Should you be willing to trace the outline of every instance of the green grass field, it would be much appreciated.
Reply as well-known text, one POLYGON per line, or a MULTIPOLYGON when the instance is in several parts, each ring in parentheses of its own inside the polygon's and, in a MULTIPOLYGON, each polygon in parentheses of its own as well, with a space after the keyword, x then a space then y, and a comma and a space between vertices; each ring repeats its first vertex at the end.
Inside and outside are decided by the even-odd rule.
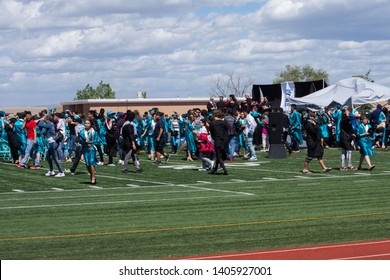
MULTIPOLYGON (((157 168, 143 153, 141 157, 144 173, 121 174, 122 166, 110 167, 105 166, 97 168, 97 186, 91 187, 85 165, 80 164, 76 175, 62 178, 48 178, 44 176, 48 169, 22 170, 4 161, 0 161, 0 259, 158 259, 256 250, 390 238, 390 151, 377 150, 371 161, 377 166, 373 171, 344 171, 334 170, 323 175, 316 160, 311 163, 311 169, 316 172, 307 176, 300 173, 306 150, 285 159, 267 159, 264 153, 258 153, 258 163, 251 163, 239 158, 234 164, 228 164, 229 176, 213 175, 196 170, 200 165, 200 161, 188 162, 183 160, 184 155, 172 157, 168 164, 157 168)), ((340 149, 326 149, 325 161, 330 166, 338 170, 340 149)), ((353 152, 355 166, 359 157, 358 152, 353 152)), ((71 164, 64 164, 67 169, 71 164)))

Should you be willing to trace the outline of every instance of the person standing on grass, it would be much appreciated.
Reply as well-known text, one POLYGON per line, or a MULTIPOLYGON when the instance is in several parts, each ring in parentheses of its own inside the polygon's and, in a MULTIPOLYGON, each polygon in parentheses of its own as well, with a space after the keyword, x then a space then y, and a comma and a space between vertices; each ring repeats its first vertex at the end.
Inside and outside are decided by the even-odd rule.
POLYGON ((246 127, 245 122, 246 120, 244 110, 240 112, 239 115, 237 122, 237 131, 238 129, 237 136, 237 141, 238 145, 237 150, 239 158, 241 156, 243 156, 245 158, 247 153, 249 150, 245 137, 244 132, 246 127), (241 149, 243 149, 243 153, 241 155, 241 149))
POLYGON ((180 133, 181 121, 180 121, 177 113, 175 112, 174 112, 170 123, 171 141, 171 145, 172 149, 171 153, 174 154, 176 154, 178 150, 179 147, 180 149, 180 143, 181 137, 180 133))
POLYGON ((92 127, 92 124, 90 119, 86 119, 84 124, 85 128, 79 132, 78 136, 79 138, 80 143, 82 146, 82 151, 87 169, 90 175, 91 182, 90 183, 94 185, 96 184, 95 173, 95 169, 98 164, 96 160, 96 148, 94 144, 95 131, 92 127))
POLYGON ((16 118, 12 118, 8 120, 4 127, 8 140, 8 145, 11 151, 12 161, 12 163, 16 164, 19 163, 18 144, 16 134, 14 131, 14 125, 16 121, 16 118))
POLYGON ((140 136, 145 139, 146 144, 147 142, 147 152, 149 157, 152 162, 155 158, 155 141, 153 135, 156 122, 155 121, 155 117, 156 113, 155 109, 150 109, 149 111, 149 115, 144 114, 146 118, 145 123, 144 131, 142 135, 140 136))
POLYGON ((113 159, 116 155, 117 151, 117 140, 115 136, 115 131, 116 125, 115 114, 113 111, 109 110, 107 112, 107 118, 105 122, 106 134, 107 149, 106 153, 107 153, 109 158, 108 165, 108 166, 113 167, 116 165, 113 163, 113 159))
POLYGON ((261 116, 260 121, 261 130, 262 140, 262 151, 265 152, 269 150, 269 114, 268 112, 264 112, 261 116))
POLYGON ((336 109, 334 113, 333 111, 332 117, 334 121, 334 124, 336 129, 335 133, 336 141, 336 145, 339 145, 340 139, 340 134, 341 130, 340 125, 342 117, 341 105, 336 105, 336 109))
MULTIPOLYGON (((82 123, 82 119, 78 116, 76 114, 73 118, 73 122, 75 123, 75 136, 76 134, 75 143, 75 147, 76 147, 75 151, 75 155, 73 161, 72 168, 71 166, 70 170, 65 170, 66 173, 71 173, 69 174, 74 175, 79 163, 82 156, 82 146, 79 142, 79 133, 86 128, 84 126, 82 123)), ((96 133, 95 136, 96 138, 96 133)))
POLYGON ((143 137, 142 136, 144 129, 144 123, 143 119, 138 110, 134 110, 135 117, 133 122, 136 126, 137 142, 138 146, 140 149, 145 147, 145 142, 143 137))
POLYGON ((125 113, 121 112, 118 112, 116 122, 115 135, 117 143, 119 158, 118 164, 121 165, 125 164, 124 163, 124 159, 126 154, 124 151, 123 146, 123 138, 121 137, 120 132, 122 131, 122 127, 126 121, 125 118, 125 113))
POLYGON ((234 116, 233 115, 233 110, 232 108, 228 108, 224 110, 226 112, 224 118, 224 120, 228 129, 228 138, 226 150, 227 154, 227 157, 229 161, 233 162, 236 150, 237 144, 236 138, 237 133, 236 126, 236 120, 234 116))
POLYGON ((327 115, 323 109, 322 108, 319 112, 318 117, 317 115, 319 126, 320 124, 321 136, 322 146, 324 147, 328 147, 329 133, 328 129, 329 119, 327 115))
POLYGON ((301 118, 301 114, 297 111, 296 106, 297 105, 293 104, 291 106, 291 112, 289 117, 290 125, 291 149, 292 148, 294 152, 300 152, 299 145, 303 144, 302 127, 301 118))
POLYGON ((0 141, 7 141, 6 133, 5 128, 6 123, 7 125, 7 120, 5 116, 5 111, 0 111, 0 141))
POLYGON ((213 113, 214 119, 210 125, 210 132, 211 136, 214 141, 214 147, 216 159, 214 166, 210 174, 216 174, 218 169, 219 164, 223 168, 224 172, 223 175, 229 175, 224 164, 223 159, 225 151, 225 148, 227 144, 228 134, 228 128, 223 118, 223 114, 221 110, 217 109, 213 113))
POLYGON ((99 156, 99 160, 98 165, 104 165, 104 156, 102 148, 102 137, 101 130, 101 126, 103 126, 100 117, 97 113, 96 110, 91 110, 87 112, 87 117, 90 121, 93 129, 94 129, 95 133, 94 140, 94 144, 97 150, 97 155, 99 156))
MULTIPOLYGON (((38 164, 40 165, 35 165, 30 168, 33 169, 40 169, 42 166, 40 164, 41 159, 46 149, 46 146, 47 144, 44 138, 44 131, 42 131, 42 129, 37 126, 36 127, 36 142, 34 154, 34 159, 36 156, 38 164)), ((36 124, 39 122, 40 117, 37 115, 33 117, 33 118, 36 124)))
POLYGON ((214 148, 209 138, 209 133, 206 127, 206 121, 207 120, 204 119, 200 120, 200 128, 198 137, 199 147, 199 159, 201 159, 202 163, 202 168, 198 169, 200 171, 206 171, 212 169, 214 165, 213 157, 214 155, 214 148))
POLYGON ((309 164, 313 158, 317 158, 318 161, 322 169, 323 173, 329 172, 333 168, 328 168, 325 164, 323 159, 324 149, 322 145, 321 140, 320 126, 316 121, 316 117, 315 113, 311 112, 308 115, 309 118, 305 124, 304 128, 307 134, 306 140, 308 152, 307 151, 307 156, 304 162, 304 167, 302 173, 307 174, 313 173, 309 169, 309 164))
POLYGON ((342 153, 340 157, 341 164, 340 171, 353 170, 357 169, 352 165, 352 153, 354 149, 352 142, 356 136, 352 125, 352 119, 350 116, 350 112, 348 107, 343 108, 342 119, 340 123, 340 146, 342 149, 342 153), (347 166, 346 164, 347 161, 347 166))
POLYGON ((244 131, 245 141, 248 147, 249 152, 246 154, 250 155, 246 157, 249 161, 257 161, 257 158, 253 141, 254 141, 254 135, 257 124, 254 118, 251 114, 246 111, 243 111, 243 112, 245 116, 245 126, 244 131))
POLYGON ((58 141, 59 146, 57 150, 59 155, 59 158, 61 163, 65 163, 66 161, 65 153, 64 151, 64 147, 66 136, 66 124, 63 113, 58 113, 60 112, 53 114, 53 122, 55 123, 56 127, 56 131, 60 131, 63 136, 62 140, 59 143, 58 141))
POLYGON ((59 143, 57 143, 54 139, 56 135, 55 125, 53 122, 53 117, 49 115, 48 115, 41 119, 38 123, 38 127, 42 128, 41 129, 45 128, 46 130, 46 139, 49 144, 49 148, 46 155, 46 159, 48 163, 49 167, 49 171, 44 175, 48 176, 63 177, 66 175, 63 172, 63 170, 58 157, 58 153, 59 143), (57 175, 55 173, 53 169, 53 165, 52 161, 53 159, 59 171, 57 175))
POLYGON ((361 170, 363 161, 365 160, 368 166, 368 170, 372 171, 375 167, 376 166, 372 164, 370 160, 370 156, 374 155, 374 150, 372 149, 373 145, 373 141, 371 137, 372 133, 373 132, 371 127, 369 123, 368 125, 368 120, 367 116, 363 115, 360 118, 361 123, 358 127, 357 132, 357 137, 360 149, 360 154, 361 154, 358 167, 358 170, 361 170))
POLYGON ((166 142, 166 139, 164 131, 165 131, 165 125, 163 120, 164 114, 163 112, 158 112, 156 115, 156 123, 154 131, 155 146, 156 154, 156 164, 161 164, 161 155, 163 155, 165 159, 165 163, 169 161, 170 154, 164 152, 164 146, 166 142))
POLYGON ((17 144, 18 148, 18 153, 19 157, 18 161, 19 163, 22 161, 26 147, 26 134, 25 129, 22 129, 22 128, 24 124, 25 113, 23 112, 24 113, 19 113, 17 114, 17 118, 13 126, 13 129, 16 135, 17 144))
POLYGON ((27 134, 27 138, 26 147, 24 154, 24 158, 22 160, 18 165, 17 163, 17 167, 24 168, 28 168, 27 164, 31 154, 34 158, 34 164, 31 169, 35 169, 40 168, 40 165, 38 157, 36 155, 35 151, 37 142, 37 138, 36 123, 33 119, 32 115, 30 111, 26 111, 25 114, 24 122, 22 126, 22 130, 25 129, 27 134))
POLYGON ((129 173, 128 167, 128 163, 131 157, 136 168, 136 173, 142 173, 143 171, 140 166, 140 162, 138 158, 138 150, 139 148, 137 140, 137 124, 134 122, 135 118, 135 113, 130 111, 126 112, 125 122, 121 129, 120 134, 122 138, 124 153, 125 153, 124 162, 124 168, 121 173, 129 173))
POLYGON ((187 118, 183 121, 184 128, 185 128, 184 132, 186 141, 186 157, 187 161, 193 161, 193 155, 196 154, 196 143, 194 131, 195 129, 195 118, 193 114, 189 113, 188 114, 187 118))

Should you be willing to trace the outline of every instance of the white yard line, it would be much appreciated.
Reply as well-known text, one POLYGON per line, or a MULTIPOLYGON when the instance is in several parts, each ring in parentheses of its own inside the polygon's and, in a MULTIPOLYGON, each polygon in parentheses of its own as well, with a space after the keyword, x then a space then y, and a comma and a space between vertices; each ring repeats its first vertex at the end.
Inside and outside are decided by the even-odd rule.
POLYGON ((95 202, 78 203, 60 204, 33 205, 15 206, 4 207, 0 207, 0 210, 19 209, 45 208, 71 207, 87 206, 96 205, 111 205, 115 204, 138 203, 150 203, 170 201, 179 201, 188 200, 203 199, 218 198, 237 197, 237 195, 227 195, 223 196, 212 196, 196 197, 174 198, 161 199, 141 200, 137 200, 117 201, 95 202))
POLYGON ((89 188, 96 189, 103 189, 103 187, 95 186, 94 185, 90 185, 89 188))
MULTIPOLYGON (((130 187, 126 186, 126 187, 103 188, 104 189, 93 189, 85 188, 85 187, 81 189, 73 189, 63 190, 64 193, 69 192, 83 192, 100 191, 104 191, 125 190, 132 189, 135 187, 130 187)), ((29 194, 35 194, 54 193, 58 193, 58 190, 54 191, 54 187, 49 190, 41 191, 26 191, 20 194, 26 195, 29 194)), ((176 186, 173 184, 169 184, 171 185, 162 185, 154 186, 156 185, 144 186, 140 186, 137 188, 161 188, 172 187, 176 186)), ((18 193, 14 192, 6 192, 4 193, 0 193, 0 197, 3 195, 15 195, 18 193)))
POLYGON ((248 182, 246 180, 236 179, 230 179, 231 182, 235 182, 242 183, 248 182))
POLYGON ((186 188, 190 188, 202 190, 217 192, 227 193, 231 193, 239 195, 244 195, 249 196, 254 195, 256 194, 250 193, 240 192, 224 190, 211 188, 207 188, 194 186, 190 184, 179 184, 181 185, 176 185, 178 186, 186 188))
POLYGON ((113 176, 101 175, 97 174, 96 177, 106 178, 116 180, 130 181, 134 182, 138 182, 154 184, 167 185, 171 184, 170 183, 166 183, 153 181, 143 180, 136 179, 132 177, 131 178, 117 177, 113 176))
POLYGON ((264 180, 271 181, 276 181, 280 179, 277 178, 265 177, 261 178, 264 180))
POLYGON ((159 196, 167 194, 186 193, 206 192, 207 190, 196 189, 194 190, 185 190, 175 191, 153 192, 148 192, 128 193, 106 194, 89 195, 63 196, 43 197, 39 197, 31 198, 27 197, 21 198, 22 197, 7 199, 0 199, 0 202, 21 201, 33 201, 42 200, 71 199, 93 198, 115 197, 118 196, 126 196, 155 195, 159 195, 159 196))
POLYGON ((311 178, 307 176, 306 176, 294 176, 294 178, 302 179, 306 179, 304 180, 309 179, 311 178))

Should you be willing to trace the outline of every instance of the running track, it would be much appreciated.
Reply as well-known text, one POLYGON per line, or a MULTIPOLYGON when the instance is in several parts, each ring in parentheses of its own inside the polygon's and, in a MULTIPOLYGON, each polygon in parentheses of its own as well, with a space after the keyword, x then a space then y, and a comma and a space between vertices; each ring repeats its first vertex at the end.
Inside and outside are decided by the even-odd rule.
POLYGON ((247 252, 226 254, 217 255, 199 256, 181 258, 181 259, 192 260, 390 260, 390 239, 388 240, 368 241, 338 244, 334 244, 314 246, 310 246, 291 248, 247 252))

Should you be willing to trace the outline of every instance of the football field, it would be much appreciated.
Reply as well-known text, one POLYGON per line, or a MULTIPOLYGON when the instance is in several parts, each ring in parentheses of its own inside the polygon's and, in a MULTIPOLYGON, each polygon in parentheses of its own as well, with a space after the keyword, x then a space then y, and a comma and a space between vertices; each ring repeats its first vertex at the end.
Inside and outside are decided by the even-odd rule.
MULTIPOLYGON (((45 177, 47 163, 43 161, 44 168, 37 170, 22 170, 5 161, 0 161, 0 259, 158 259, 252 251, 315 245, 390 239, 390 151, 377 150, 371 161, 377 166, 374 170, 338 171, 340 149, 325 149, 325 163, 335 169, 328 173, 322 173, 315 159, 310 165, 313 174, 301 174, 306 150, 283 159, 268 159, 265 153, 258 153, 258 162, 249 162, 238 157, 234 163, 227 163, 228 175, 213 175, 198 170, 201 161, 188 162, 183 159, 184 155, 173 156, 167 164, 156 166, 142 153, 140 157, 143 173, 121 174, 122 166, 110 167, 101 165, 97 169, 97 185, 90 185, 88 173, 84 164, 80 164, 75 175, 62 178, 45 177)), ((356 167, 359 153, 354 151, 353 158, 356 167)))

